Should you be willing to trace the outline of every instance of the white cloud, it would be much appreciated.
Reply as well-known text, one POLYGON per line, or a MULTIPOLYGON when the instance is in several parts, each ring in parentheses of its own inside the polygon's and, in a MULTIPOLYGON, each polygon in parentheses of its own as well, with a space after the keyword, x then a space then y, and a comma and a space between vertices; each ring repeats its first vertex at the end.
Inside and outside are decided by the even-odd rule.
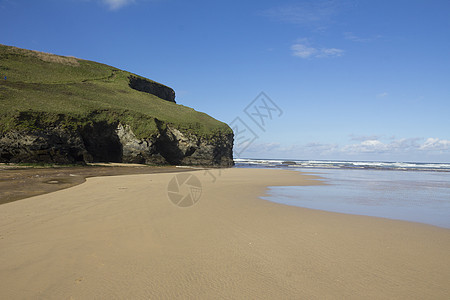
POLYGON ((443 140, 436 138, 428 138, 420 147, 421 150, 438 151, 450 151, 450 140, 443 140))
POLYGON ((379 153, 387 151, 389 149, 389 145, 385 144, 382 142, 378 140, 366 140, 359 143, 360 144, 355 144, 347 145, 342 148, 342 151, 348 153, 352 154, 361 153, 379 153))
POLYGON ((376 136, 372 139, 364 140, 357 144, 353 144, 342 147, 342 151, 345 153, 355 154, 366 153, 391 154, 396 153, 408 153, 415 152, 419 151, 422 147, 420 141, 424 140, 420 138, 409 138, 395 139, 388 142, 384 142, 380 141, 376 136))
POLYGON ((364 140, 357 144, 346 145, 341 148, 342 152, 353 154, 368 153, 391 154, 400 154, 417 153, 415 154, 424 153, 430 153, 436 151, 450 151, 450 140, 444 140, 436 138, 429 138, 425 140, 422 138, 403 138, 401 139, 395 139, 389 142, 383 142, 377 139, 372 139, 364 140))
POLYGON ((302 39, 296 43, 291 46, 292 54, 294 56, 302 58, 310 58, 314 57, 317 58, 321 58, 338 57, 344 55, 344 50, 335 48, 318 48, 310 46, 306 39, 302 39))
POLYGON ((395 139, 393 140, 389 143, 391 151, 395 151, 400 153, 409 152, 413 152, 419 149, 420 147, 420 142, 424 140, 421 138, 403 138, 399 139, 395 139))
POLYGON ((103 4, 104 3, 112 10, 116 10, 122 8, 122 7, 135 2, 135 0, 103 0, 103 4))
POLYGON ((307 46, 303 44, 295 44, 291 46, 292 54, 295 56, 303 58, 308 58, 312 56, 317 53, 317 49, 310 47, 307 46))
POLYGON ((378 98, 383 98, 389 95, 388 94, 387 92, 383 92, 378 94, 377 95, 378 98))
POLYGON ((344 50, 335 48, 321 48, 319 54, 315 57, 338 57, 343 55, 344 54, 344 50))

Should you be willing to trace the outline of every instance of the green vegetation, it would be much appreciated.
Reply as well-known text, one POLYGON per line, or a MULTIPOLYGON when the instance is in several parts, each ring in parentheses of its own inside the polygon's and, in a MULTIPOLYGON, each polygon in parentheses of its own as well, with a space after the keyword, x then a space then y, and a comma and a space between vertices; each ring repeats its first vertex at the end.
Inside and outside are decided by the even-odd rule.
POLYGON ((218 121, 206 114, 196 111, 191 108, 163 100, 153 95, 135 90, 129 87, 129 76, 134 74, 106 65, 90 61, 21 49, 0 44, 0 133, 16 128, 28 130, 45 128, 52 124, 58 124, 69 129, 75 129, 91 122, 102 121, 110 123, 118 121, 130 125, 136 135, 141 138, 152 136, 158 132, 158 126, 162 124, 170 124, 179 129, 201 135, 209 136, 214 134, 231 132, 230 128, 224 123, 218 121))

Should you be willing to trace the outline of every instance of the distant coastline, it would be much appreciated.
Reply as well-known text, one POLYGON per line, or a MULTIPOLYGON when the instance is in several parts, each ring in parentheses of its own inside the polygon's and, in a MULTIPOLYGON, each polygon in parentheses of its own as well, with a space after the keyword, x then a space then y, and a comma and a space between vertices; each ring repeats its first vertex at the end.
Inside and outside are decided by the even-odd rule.
POLYGON ((241 158, 235 158, 234 161, 237 167, 267 167, 290 168, 300 168, 323 169, 367 169, 409 171, 423 171, 446 172, 450 172, 450 163, 432 163, 410 162, 393 162, 371 161, 357 161, 335 160, 319 160, 275 159, 263 159, 241 158))

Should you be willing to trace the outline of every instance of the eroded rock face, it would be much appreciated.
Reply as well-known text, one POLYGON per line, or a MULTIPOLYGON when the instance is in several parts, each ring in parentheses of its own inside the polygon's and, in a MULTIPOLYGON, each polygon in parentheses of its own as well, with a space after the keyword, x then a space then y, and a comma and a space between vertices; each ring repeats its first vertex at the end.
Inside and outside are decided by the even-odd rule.
POLYGON ((92 161, 92 156, 86 150, 82 138, 77 134, 73 134, 57 128, 49 130, 30 132, 24 132, 12 131, 0 136, 0 162, 7 162, 18 163, 22 162, 37 163, 73 164, 79 162, 92 161))
POLYGON ((233 134, 220 134, 210 137, 203 137, 181 131, 168 125, 161 127, 158 134, 146 139, 137 139, 130 126, 119 123, 111 124, 100 122, 87 125, 76 131, 70 131, 57 127, 27 132, 23 131, 12 131, 0 136, 0 162, 11 162, 54 163, 67 164, 93 162, 116 162, 158 164, 217 166, 233 166, 232 154, 233 134))
POLYGON ((172 102, 176 103, 175 100, 175 91, 171 88, 155 82, 134 76, 129 76, 129 86, 134 89, 139 91, 148 93, 156 96, 162 99, 172 102))
POLYGON ((162 130, 156 142, 156 146, 158 153, 161 153, 169 164, 188 165, 206 165, 229 166, 233 165, 232 147, 233 145, 233 134, 225 135, 219 135, 207 138, 187 133, 184 133, 168 125, 165 130, 162 130))

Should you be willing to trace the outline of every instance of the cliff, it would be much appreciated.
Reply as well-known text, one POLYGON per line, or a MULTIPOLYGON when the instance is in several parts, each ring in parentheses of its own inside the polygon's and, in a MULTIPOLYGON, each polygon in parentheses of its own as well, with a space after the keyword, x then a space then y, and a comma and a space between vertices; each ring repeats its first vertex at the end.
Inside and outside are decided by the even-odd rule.
POLYGON ((36 162, 53 163, 120 162, 155 164, 196 165, 211 166, 233 166, 232 150, 233 144, 233 134, 229 126, 205 114, 175 103, 175 92, 171 88, 156 82, 110 66, 80 59, 49 54, 0 45, 0 134, 0 162, 36 162))
POLYGON ((156 96, 164 100, 170 101, 175 103, 175 94, 174 90, 157 82, 151 81, 145 78, 141 78, 136 76, 131 75, 128 79, 129 79, 129 86, 134 89, 140 91, 148 93, 156 96))

